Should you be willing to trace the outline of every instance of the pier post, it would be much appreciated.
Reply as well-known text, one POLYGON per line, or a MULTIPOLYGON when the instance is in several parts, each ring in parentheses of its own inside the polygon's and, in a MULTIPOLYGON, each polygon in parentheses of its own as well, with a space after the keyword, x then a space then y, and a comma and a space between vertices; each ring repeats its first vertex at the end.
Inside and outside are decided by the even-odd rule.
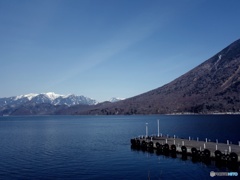
POLYGON ((206 139, 206 144, 207 142, 207 137, 206 139))
POLYGON ((162 134, 161 132, 161 136, 162 138, 162 134))
POLYGON ((151 136, 151 140, 152 142, 152 138, 151 136))
POLYGON ((216 150, 218 150, 218 147, 216 143, 216 150))
POLYGON ((206 144, 204 142, 204 149, 206 149, 206 144))
POLYGON ((190 142, 191 138, 189 135, 189 140, 190 142))
POLYGON ((175 140, 175 136, 174 134, 174 138, 175 140))
POLYGON ((182 141, 182 146, 184 146, 184 141, 182 141))
POLYGON ((166 145, 167 143, 167 138, 166 140, 166 145))
POLYGON ((148 136, 148 123, 146 123, 146 139, 148 136))
POLYGON ((229 140, 227 140, 227 145, 229 145, 229 140))
POLYGON ((175 144, 175 138, 174 140, 174 146, 175 144))
POLYGON ((159 118, 157 122, 158 122, 158 138, 159 136, 159 118))
POLYGON ((231 146, 229 146, 229 153, 231 153, 231 146))

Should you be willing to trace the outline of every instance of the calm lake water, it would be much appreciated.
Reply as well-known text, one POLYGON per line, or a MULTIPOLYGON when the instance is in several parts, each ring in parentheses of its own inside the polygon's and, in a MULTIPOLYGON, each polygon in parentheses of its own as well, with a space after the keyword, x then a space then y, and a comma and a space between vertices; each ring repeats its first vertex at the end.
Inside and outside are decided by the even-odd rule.
POLYGON ((145 123, 148 123, 149 134, 157 134, 157 119, 160 119, 160 129, 161 133, 187 138, 190 136, 195 139, 198 137, 203 140, 207 137, 213 141, 218 140, 224 142, 229 140, 236 145, 240 139, 240 115, 184 115, 180 116, 154 115, 152 116, 44 116, 10 117, 0 117, 0 179, 212 179, 209 175, 211 171, 222 172, 230 172, 226 167, 217 168, 213 164, 207 165, 200 162, 194 163, 189 159, 184 161, 180 158, 173 158, 161 155, 131 149, 130 138, 145 134, 145 123))

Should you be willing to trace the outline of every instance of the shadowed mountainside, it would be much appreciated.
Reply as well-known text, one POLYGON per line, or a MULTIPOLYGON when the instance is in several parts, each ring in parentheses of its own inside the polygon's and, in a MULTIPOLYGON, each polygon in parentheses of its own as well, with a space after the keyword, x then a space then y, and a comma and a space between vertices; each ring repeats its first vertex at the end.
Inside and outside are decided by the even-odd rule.
POLYGON ((106 103, 100 104, 86 108, 78 108, 75 106, 74 111, 67 111, 65 108, 65 113, 69 114, 149 114, 157 114, 180 113, 210 113, 239 112, 240 108, 240 40, 237 40, 227 47, 209 59, 190 71, 169 83, 161 87, 128 99, 114 103, 106 103))

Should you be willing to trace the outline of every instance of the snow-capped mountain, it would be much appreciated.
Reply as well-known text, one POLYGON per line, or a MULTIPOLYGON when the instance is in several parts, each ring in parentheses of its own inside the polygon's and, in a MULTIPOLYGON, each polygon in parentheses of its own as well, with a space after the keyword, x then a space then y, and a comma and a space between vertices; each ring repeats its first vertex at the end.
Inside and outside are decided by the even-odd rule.
POLYGON ((125 99, 126 98, 122 98, 114 97, 109 100, 111 102, 117 102, 125 99))
POLYGON ((47 92, 49 93, 33 94, 33 93, 25 95, 16 96, 5 98, 0 98, 0 107, 7 106, 18 106, 27 103, 36 103, 34 104, 48 103, 54 105, 65 105, 69 106, 81 104, 88 105, 94 105, 98 103, 97 101, 87 97, 83 96, 79 96, 72 94, 68 95, 64 95, 56 94, 52 92, 47 92))

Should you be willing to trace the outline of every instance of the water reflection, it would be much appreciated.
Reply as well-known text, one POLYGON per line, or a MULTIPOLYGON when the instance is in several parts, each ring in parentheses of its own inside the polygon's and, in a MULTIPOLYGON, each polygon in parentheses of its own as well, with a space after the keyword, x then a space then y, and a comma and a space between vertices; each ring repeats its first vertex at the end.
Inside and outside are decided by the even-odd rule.
POLYGON ((132 151, 141 152, 152 154, 154 154, 158 156, 161 156, 173 158, 178 158, 182 160, 183 161, 190 161, 193 163, 202 163, 207 166, 213 165, 217 167, 219 169, 226 168, 230 171, 236 171, 240 172, 239 166, 239 162, 232 162, 215 160, 207 158, 192 156, 188 154, 182 154, 174 152, 167 151, 167 152, 156 150, 158 149, 148 148, 144 148, 136 146, 131 146, 131 149, 132 151))

